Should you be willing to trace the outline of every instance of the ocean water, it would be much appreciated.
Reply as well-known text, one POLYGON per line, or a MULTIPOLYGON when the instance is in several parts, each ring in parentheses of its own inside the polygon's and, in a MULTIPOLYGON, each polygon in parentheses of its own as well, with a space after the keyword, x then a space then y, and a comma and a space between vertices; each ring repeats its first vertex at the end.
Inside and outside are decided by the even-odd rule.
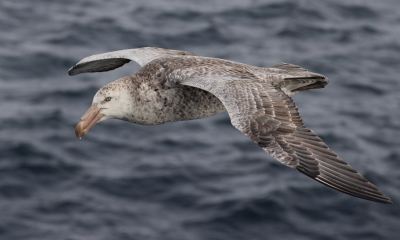
POLYGON ((365 240, 400 239, 400 78, 400 3, 394 0, 382 1, 343 0, 319 1, 272 1, 250 0, 217 1, 73 0, 68 1, 34 0, 1 0, 0 8, 0 239, 9 240, 31 239, 58 240, 161 239, 165 240, 306 239, 361 239, 365 240), (136 71, 138 67, 131 63, 112 72, 89 74, 69 77, 66 72, 78 60, 90 54, 144 46, 153 46, 187 50, 203 55, 229 59, 255 65, 264 66, 285 62, 297 64, 327 76, 331 82, 325 89, 299 93, 295 98, 307 126, 313 129, 339 154, 393 199, 394 205, 373 203, 336 192, 273 160, 230 125, 227 114, 220 114, 212 118, 154 126, 142 126, 111 120, 96 126, 84 140, 75 139, 73 127, 90 103, 95 92, 105 83, 136 71))

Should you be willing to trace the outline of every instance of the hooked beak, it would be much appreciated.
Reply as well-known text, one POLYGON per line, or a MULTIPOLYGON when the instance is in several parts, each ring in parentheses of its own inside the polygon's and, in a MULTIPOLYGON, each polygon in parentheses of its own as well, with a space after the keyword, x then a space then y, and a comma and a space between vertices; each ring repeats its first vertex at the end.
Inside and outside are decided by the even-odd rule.
POLYGON ((79 122, 75 127, 75 133, 77 138, 82 139, 82 137, 86 135, 92 127, 98 123, 104 115, 99 111, 102 110, 95 105, 92 105, 81 118, 79 122))

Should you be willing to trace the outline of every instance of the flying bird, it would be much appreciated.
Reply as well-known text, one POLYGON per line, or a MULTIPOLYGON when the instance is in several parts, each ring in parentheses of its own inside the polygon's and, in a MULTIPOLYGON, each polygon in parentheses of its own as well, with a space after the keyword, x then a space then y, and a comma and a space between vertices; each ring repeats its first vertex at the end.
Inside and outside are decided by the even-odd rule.
POLYGON ((101 72, 115 69, 131 61, 138 63, 141 67, 135 74, 115 80, 102 87, 95 95, 91 106, 81 118, 75 129, 76 136, 81 139, 95 124, 111 118, 123 120, 138 124, 151 125, 208 117, 220 112, 228 112, 232 125, 248 137, 276 160, 289 167, 294 168, 317 181, 337 190, 360 198, 383 203, 391 203, 391 199, 379 191, 377 187, 362 176, 334 152, 311 130, 306 128, 295 104, 291 97, 297 92, 325 87, 328 83, 326 77, 292 64, 281 64, 269 67, 259 67, 222 59, 201 56, 185 51, 148 47, 129 49, 88 56, 80 61, 68 71, 69 75, 91 72, 101 72))

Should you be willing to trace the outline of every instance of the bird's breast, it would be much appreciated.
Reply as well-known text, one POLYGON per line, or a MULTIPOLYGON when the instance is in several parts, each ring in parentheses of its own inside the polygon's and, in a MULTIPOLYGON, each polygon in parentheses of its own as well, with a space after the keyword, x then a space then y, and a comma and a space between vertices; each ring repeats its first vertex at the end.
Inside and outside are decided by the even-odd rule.
POLYGON ((210 93, 203 90, 192 87, 179 85, 175 87, 166 89, 161 88, 147 87, 147 89, 142 89, 140 96, 137 96, 137 102, 136 104, 134 122, 142 124, 161 124, 166 122, 181 121, 208 117, 220 112, 226 111, 220 100, 210 93))

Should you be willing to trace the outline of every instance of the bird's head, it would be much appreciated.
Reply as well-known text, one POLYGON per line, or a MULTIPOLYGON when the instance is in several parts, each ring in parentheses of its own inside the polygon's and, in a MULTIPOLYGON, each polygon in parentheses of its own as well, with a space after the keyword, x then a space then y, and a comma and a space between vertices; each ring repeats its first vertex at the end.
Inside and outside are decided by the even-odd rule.
POLYGON ((88 133, 90 129, 98 123, 111 118, 116 119, 126 119, 129 112, 130 102, 131 104, 129 90, 125 87, 125 83, 126 79, 119 79, 108 84, 98 90, 93 99, 92 104, 77 124, 75 128, 75 132, 76 136, 80 139, 88 133))

